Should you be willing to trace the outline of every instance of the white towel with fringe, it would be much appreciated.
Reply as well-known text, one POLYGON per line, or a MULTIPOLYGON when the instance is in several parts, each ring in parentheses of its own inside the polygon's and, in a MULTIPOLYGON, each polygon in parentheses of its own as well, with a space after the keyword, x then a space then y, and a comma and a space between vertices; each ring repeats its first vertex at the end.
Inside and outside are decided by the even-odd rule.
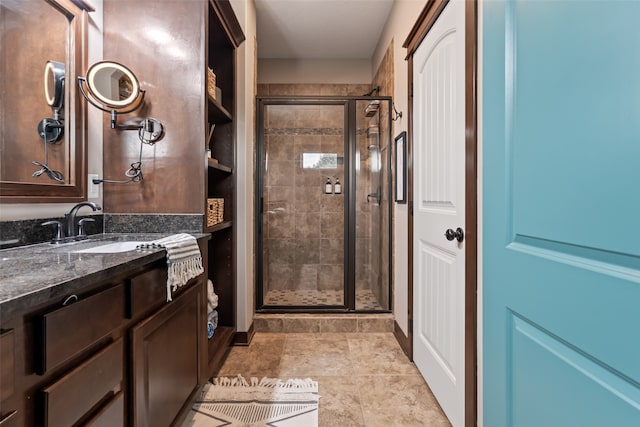
POLYGON ((167 302, 172 301, 172 292, 184 285, 192 278, 196 277, 204 272, 201 253, 196 239, 189 234, 184 233, 176 234, 160 239, 138 245, 138 248, 165 248, 168 268, 167 289, 167 302))

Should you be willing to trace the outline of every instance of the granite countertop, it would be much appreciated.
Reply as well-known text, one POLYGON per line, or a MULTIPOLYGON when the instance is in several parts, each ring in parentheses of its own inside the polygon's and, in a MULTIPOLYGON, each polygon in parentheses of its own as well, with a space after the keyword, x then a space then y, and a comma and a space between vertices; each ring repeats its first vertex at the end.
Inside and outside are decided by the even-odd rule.
MULTIPOLYGON (((89 240, 58 245, 44 243, 8 249, 0 250, 0 313, 4 320, 17 310, 34 306, 81 291, 83 287, 125 272, 140 265, 150 263, 165 257, 164 249, 152 248, 115 253, 78 253, 77 251, 119 241, 152 241, 169 235, 167 232, 162 234, 102 234, 89 236, 89 240)), ((209 238, 209 234, 191 233, 196 239, 209 238)))

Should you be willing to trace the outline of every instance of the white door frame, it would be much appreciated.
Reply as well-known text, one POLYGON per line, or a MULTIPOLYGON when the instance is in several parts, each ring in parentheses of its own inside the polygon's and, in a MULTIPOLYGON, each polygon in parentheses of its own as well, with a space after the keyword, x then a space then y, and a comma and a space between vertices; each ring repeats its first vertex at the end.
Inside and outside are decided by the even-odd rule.
POLYGON ((477 0, 429 0, 410 32, 403 46, 407 48, 409 91, 409 117, 407 150, 409 223, 408 232, 408 286, 409 330, 406 345, 409 349, 409 357, 413 359, 413 247, 414 240, 413 215, 413 120, 413 55, 449 1, 465 1, 465 125, 466 129, 465 144, 465 185, 466 189, 465 200, 466 209, 465 232, 465 299, 466 303, 465 316, 465 426, 470 427, 477 425, 477 356, 477 284, 478 278, 477 267, 479 226, 477 222, 478 215, 477 160, 478 152, 477 113, 478 101, 477 97, 478 71, 478 5, 477 0))

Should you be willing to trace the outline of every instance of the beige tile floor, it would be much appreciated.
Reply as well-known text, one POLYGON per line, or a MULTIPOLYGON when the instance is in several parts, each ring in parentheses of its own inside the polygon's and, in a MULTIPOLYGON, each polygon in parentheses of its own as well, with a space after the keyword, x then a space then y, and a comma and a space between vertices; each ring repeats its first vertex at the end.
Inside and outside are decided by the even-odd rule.
POLYGON ((271 377, 284 379, 308 377, 318 381, 320 398, 319 427, 339 427, 362 426, 370 427, 451 426, 414 364, 410 362, 391 333, 272 333, 258 332, 248 347, 233 347, 217 376, 271 377))

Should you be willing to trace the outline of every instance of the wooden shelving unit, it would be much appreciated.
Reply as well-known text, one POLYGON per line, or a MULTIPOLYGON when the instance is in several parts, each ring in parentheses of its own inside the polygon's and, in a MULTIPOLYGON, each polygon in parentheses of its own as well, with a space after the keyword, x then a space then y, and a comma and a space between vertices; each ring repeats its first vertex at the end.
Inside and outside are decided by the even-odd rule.
POLYGON ((202 197, 206 212, 207 198, 224 198, 224 209, 223 222, 210 227, 206 223, 206 214, 203 223, 203 231, 211 234, 208 250, 208 277, 213 281, 215 291, 218 295, 218 309, 219 321, 218 326, 208 344, 208 376, 212 376, 219 370, 229 347, 234 340, 236 329, 236 275, 235 266, 236 232, 234 225, 236 214, 236 188, 235 163, 236 135, 234 119, 236 108, 236 49, 244 40, 244 35, 231 6, 229 0, 205 0, 206 16, 206 67, 203 71, 205 78, 204 92, 206 101, 205 128, 208 134, 204 136, 212 155, 217 161, 209 159, 206 165, 205 176, 205 193, 202 197), (215 99, 208 93, 206 81, 207 68, 211 68, 216 76, 216 84, 221 90, 220 99, 215 99), (213 133, 209 133, 213 126, 213 133))

